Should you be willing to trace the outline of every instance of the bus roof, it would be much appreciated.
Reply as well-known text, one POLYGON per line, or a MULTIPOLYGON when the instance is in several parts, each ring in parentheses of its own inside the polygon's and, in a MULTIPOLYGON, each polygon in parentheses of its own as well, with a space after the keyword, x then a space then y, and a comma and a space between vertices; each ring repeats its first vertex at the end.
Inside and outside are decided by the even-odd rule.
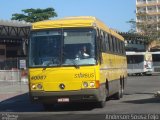
POLYGON ((88 27, 97 27, 107 32, 108 33, 109 33, 122 40, 124 40, 124 38, 113 30, 108 27, 102 22, 95 17, 89 16, 79 16, 75 17, 67 17, 60 19, 53 20, 49 20, 37 22, 32 24, 32 28, 33 30, 44 29, 59 28, 66 28, 81 27, 85 27, 83 28, 88 27))

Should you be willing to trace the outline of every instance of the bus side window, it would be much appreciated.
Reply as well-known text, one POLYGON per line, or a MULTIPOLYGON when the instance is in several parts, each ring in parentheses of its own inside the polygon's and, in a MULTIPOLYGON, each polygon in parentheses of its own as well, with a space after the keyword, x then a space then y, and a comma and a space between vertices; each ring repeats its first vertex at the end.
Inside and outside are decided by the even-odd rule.
POLYGON ((122 41, 120 43, 121 54, 123 54, 123 52, 122 41))
POLYGON ((115 39, 112 35, 112 41, 113 53, 117 52, 116 51, 115 40, 115 39))
POLYGON ((110 37, 109 42, 109 47, 110 45, 109 49, 110 47, 110 52, 113 52, 113 44, 112 37, 113 36, 109 35, 109 39, 110 37))
POLYGON ((116 42, 116 53, 119 54, 119 51, 118 40, 119 39, 115 38, 116 42))
POLYGON ((106 47, 105 43, 106 45, 105 39, 105 35, 103 31, 102 33, 102 37, 101 35, 102 41, 102 45, 101 43, 102 48, 102 52, 106 52, 106 47))
POLYGON ((116 41, 117 45, 117 53, 120 54, 120 48, 119 44, 120 40, 116 38, 117 43, 116 41))
POLYGON ((111 38, 109 34, 108 35, 108 49, 110 53, 111 51, 111 38))
POLYGON ((124 42, 120 42, 122 43, 122 54, 125 55, 125 47, 124 42))
POLYGON ((114 37, 115 43, 115 52, 117 55, 118 51, 118 47, 117 43, 118 41, 116 37, 114 37))
POLYGON ((105 35, 105 39, 106 51, 107 53, 109 50, 109 41, 108 37, 109 39, 107 32, 105 35))
POLYGON ((119 42, 119 53, 122 54, 122 47, 120 39, 119 42))

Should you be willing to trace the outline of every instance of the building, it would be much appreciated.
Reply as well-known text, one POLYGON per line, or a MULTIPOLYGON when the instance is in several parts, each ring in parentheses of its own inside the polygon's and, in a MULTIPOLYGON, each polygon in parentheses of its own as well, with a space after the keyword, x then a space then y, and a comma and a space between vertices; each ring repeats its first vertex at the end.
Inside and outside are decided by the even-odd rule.
POLYGON ((28 39, 31 26, 31 24, 30 23, 15 21, 8 21, 0 20, 0 70, 8 70, 12 68, 17 68, 17 60, 18 58, 25 57, 26 55, 25 45, 28 39))
POLYGON ((119 34, 123 36, 125 40, 125 47, 126 51, 133 51, 140 52, 144 52, 148 50, 149 40, 148 42, 149 39, 147 37, 140 34, 135 33, 131 33, 119 32, 119 34))
MULTIPOLYGON (((152 30, 151 31, 157 30, 156 31, 160 30, 160 0, 136 0, 136 22, 137 24, 139 23, 146 22, 144 23, 148 25, 147 27, 148 29, 152 27, 152 30)), ((137 32, 142 33, 143 33, 143 31, 140 27, 140 26, 137 25, 137 30, 137 32)))
POLYGON ((15 21, 0 20, 0 80, 18 80, 17 76, 19 76, 20 70, 27 68, 26 63, 27 50, 27 46, 29 35, 31 29, 31 25, 30 23, 15 21))

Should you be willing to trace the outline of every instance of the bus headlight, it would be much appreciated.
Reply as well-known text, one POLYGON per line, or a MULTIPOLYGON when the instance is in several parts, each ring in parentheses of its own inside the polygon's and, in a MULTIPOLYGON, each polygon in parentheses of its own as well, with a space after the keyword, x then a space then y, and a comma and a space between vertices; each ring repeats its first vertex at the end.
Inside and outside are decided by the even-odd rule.
POLYGON ((82 88, 89 88, 87 89, 99 88, 100 86, 100 84, 98 80, 96 81, 83 81, 82 86, 82 88))
POLYGON ((31 84, 31 90, 42 90, 43 88, 42 84, 41 83, 37 83, 35 84, 31 84))
POLYGON ((41 84, 38 84, 37 87, 38 89, 42 89, 43 88, 41 84))
POLYGON ((32 87, 30 88, 35 90, 36 89, 36 85, 34 84, 33 84, 30 86, 32 87))
POLYGON ((88 87, 88 83, 87 82, 83 82, 83 85, 86 89, 88 87))
POLYGON ((89 86, 90 84, 90 87, 93 87, 91 88, 95 87, 95 82, 90 82, 89 86))

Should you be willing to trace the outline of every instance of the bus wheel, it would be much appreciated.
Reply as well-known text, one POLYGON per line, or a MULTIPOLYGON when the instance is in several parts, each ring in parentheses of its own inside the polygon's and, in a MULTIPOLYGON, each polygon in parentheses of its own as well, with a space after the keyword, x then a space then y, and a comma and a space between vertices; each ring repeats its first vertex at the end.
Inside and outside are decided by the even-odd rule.
POLYGON ((97 107, 100 108, 104 108, 106 103, 106 101, 101 101, 97 103, 97 107))
POLYGON ((124 76, 123 79, 120 81, 122 81, 120 85, 121 91, 120 99, 121 98, 122 98, 124 94, 124 76))
POLYGON ((100 108, 104 108, 106 103, 107 93, 108 95, 106 85, 103 90, 103 97, 102 101, 97 102, 97 107, 100 108))
POLYGON ((123 89, 122 91, 122 85, 120 83, 119 88, 119 89, 117 93, 115 93, 113 97, 117 100, 120 100, 118 99, 122 98, 123 94, 122 96, 123 92, 122 94, 123 89))
POLYGON ((44 110, 48 111, 52 111, 53 109, 54 104, 43 103, 43 106, 44 110))
POLYGON ((121 91, 119 90, 118 92, 114 94, 114 98, 117 100, 119 100, 121 97, 121 91))

